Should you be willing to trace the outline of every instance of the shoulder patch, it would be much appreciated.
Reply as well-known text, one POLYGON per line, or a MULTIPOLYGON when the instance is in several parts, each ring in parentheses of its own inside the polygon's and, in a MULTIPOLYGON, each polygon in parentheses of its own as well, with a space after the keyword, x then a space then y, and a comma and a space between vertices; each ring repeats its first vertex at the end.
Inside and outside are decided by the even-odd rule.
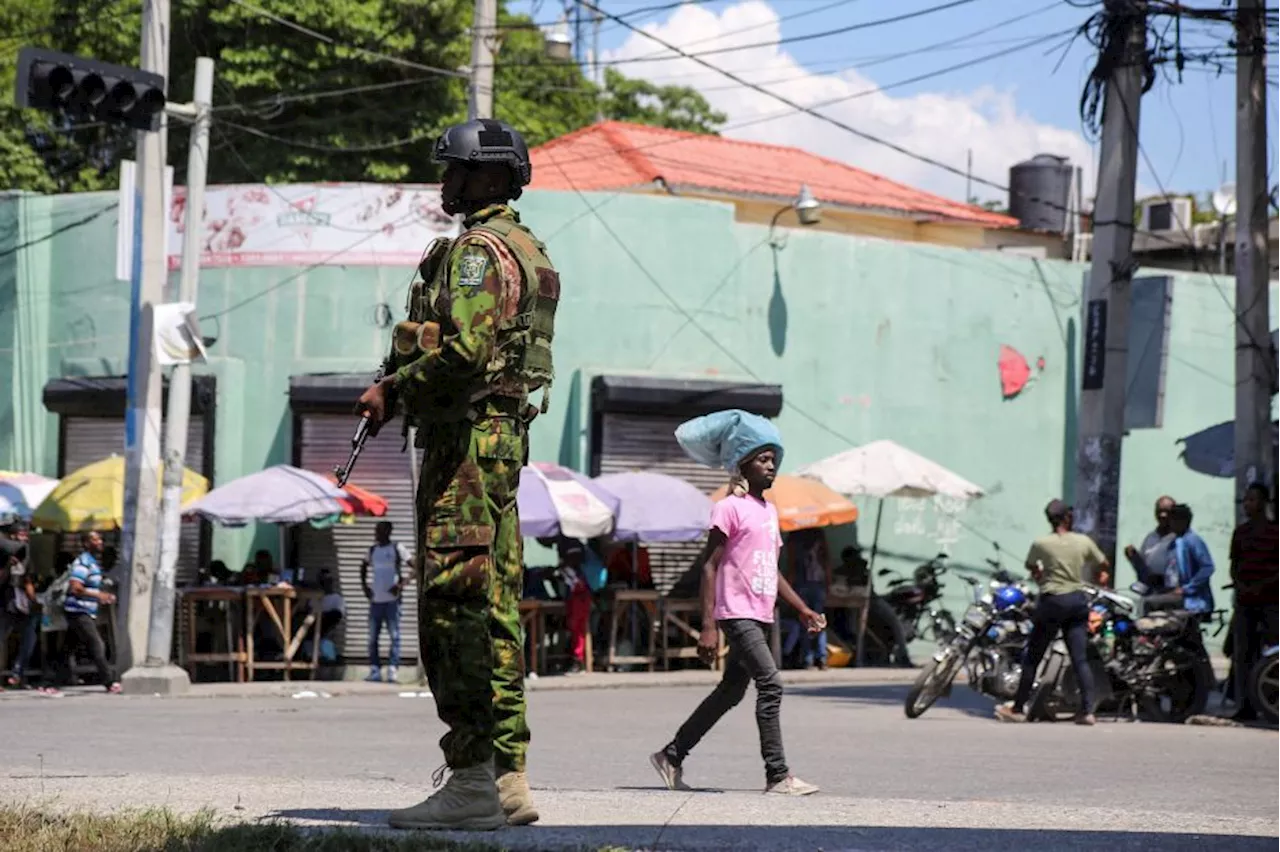
POLYGON ((482 285, 488 264, 487 255, 482 251, 464 253, 459 262, 459 271, 458 286, 466 288, 476 288, 482 285))

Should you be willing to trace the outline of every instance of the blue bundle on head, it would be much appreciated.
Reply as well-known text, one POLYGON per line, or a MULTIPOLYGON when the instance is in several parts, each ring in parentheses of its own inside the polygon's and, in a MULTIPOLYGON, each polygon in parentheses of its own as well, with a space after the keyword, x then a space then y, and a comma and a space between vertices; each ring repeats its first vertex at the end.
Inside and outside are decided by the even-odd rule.
POLYGON ((736 475, 742 463, 758 451, 768 448, 775 450, 780 467, 783 451, 781 436, 775 425, 769 419, 737 409, 713 413, 686 422, 677 428, 675 436, 681 447, 693 460, 710 467, 720 467, 736 475))

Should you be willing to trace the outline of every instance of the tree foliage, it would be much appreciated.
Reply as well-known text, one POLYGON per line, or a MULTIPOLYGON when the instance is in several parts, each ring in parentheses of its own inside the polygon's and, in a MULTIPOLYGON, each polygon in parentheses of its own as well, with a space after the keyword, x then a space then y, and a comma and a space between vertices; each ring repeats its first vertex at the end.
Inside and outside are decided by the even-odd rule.
MULTIPOLYGON (((430 161, 431 145, 441 129, 466 116, 467 86, 459 72, 469 61, 472 0, 253 0, 253 6, 320 35, 312 36, 229 0, 172 0, 169 95, 174 102, 190 100, 195 59, 204 55, 216 59, 211 182, 370 181, 432 181, 439 171, 430 161)), ((12 106, 17 50, 27 43, 134 67, 139 63, 141 4, 135 0, 0 0, 0 179, 7 188, 46 192, 110 189, 116 185, 119 160, 134 156, 134 134, 111 127, 73 125, 61 118, 12 106)), ((711 133, 725 121, 694 89, 656 85, 608 71, 604 92, 597 91, 573 62, 557 62, 544 57, 542 35, 529 19, 500 10, 494 113, 521 129, 531 147, 588 124, 600 114, 610 118, 711 133)), ((185 180, 186 127, 170 120, 169 147, 178 183, 185 180)))

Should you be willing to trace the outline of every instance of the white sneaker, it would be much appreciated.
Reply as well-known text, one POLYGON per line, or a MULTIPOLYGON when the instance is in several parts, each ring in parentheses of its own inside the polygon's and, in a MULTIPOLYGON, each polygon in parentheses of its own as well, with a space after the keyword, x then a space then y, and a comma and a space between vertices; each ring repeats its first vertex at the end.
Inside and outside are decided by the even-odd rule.
POLYGON ((387 677, 386 679, 388 683, 398 683, 398 669, 395 667, 389 667, 387 671, 387 677))
POLYGON ((794 776, 788 776, 787 778, 768 786, 765 790, 765 794, 776 794, 794 796, 807 796, 819 792, 819 788, 815 785, 806 782, 794 776))

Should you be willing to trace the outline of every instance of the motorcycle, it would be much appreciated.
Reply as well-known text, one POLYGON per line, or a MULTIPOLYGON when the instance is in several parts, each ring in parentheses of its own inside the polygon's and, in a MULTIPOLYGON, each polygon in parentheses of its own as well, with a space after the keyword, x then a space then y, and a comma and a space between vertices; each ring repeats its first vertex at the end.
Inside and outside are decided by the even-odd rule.
MULTIPOLYGON (((1132 600, 1105 589, 1086 588, 1092 607, 1101 617, 1088 644, 1089 664, 1094 671, 1098 707, 1128 708, 1133 719, 1141 715, 1155 721, 1179 723, 1203 712, 1216 680, 1201 636, 1199 619, 1195 614, 1179 610, 1156 611, 1137 618, 1132 600)), ((1030 720, 1053 720, 1063 713, 1075 715, 1080 706, 1078 687, 1065 645, 1059 638, 1050 649, 1026 710, 1030 720)), ((1130 589, 1141 596, 1148 590, 1143 584, 1134 584, 1130 589)))
POLYGON ((938 650, 916 679, 904 701, 904 713, 909 718, 917 718, 925 712, 943 695, 949 694, 953 681, 962 669, 966 670, 968 684, 978 692, 999 699, 1012 698, 1021 677, 1021 656, 1031 629, 1032 596, 1027 586, 1002 569, 995 574, 984 592, 982 581, 961 576, 973 588, 974 602, 966 611, 952 638, 938 650))
POLYGON ((1266 722, 1273 725, 1277 724, 1277 702, 1280 689, 1280 646, 1272 645, 1265 650, 1257 663, 1253 666, 1248 679, 1249 696, 1256 711, 1266 722))
MULTIPOLYGON (((896 577, 886 584, 888 591, 882 596, 890 605, 904 628, 905 638, 908 643, 916 639, 932 639, 941 644, 955 636, 956 624, 953 614, 940 605, 943 589, 941 577, 946 570, 944 563, 947 556, 940 553, 932 560, 916 568, 911 577, 896 577)), ((892 647, 892 636, 881 637, 877 634, 876 641, 887 640, 885 647, 892 647)), ((885 577, 893 573, 888 569, 881 569, 876 576, 885 577)))

